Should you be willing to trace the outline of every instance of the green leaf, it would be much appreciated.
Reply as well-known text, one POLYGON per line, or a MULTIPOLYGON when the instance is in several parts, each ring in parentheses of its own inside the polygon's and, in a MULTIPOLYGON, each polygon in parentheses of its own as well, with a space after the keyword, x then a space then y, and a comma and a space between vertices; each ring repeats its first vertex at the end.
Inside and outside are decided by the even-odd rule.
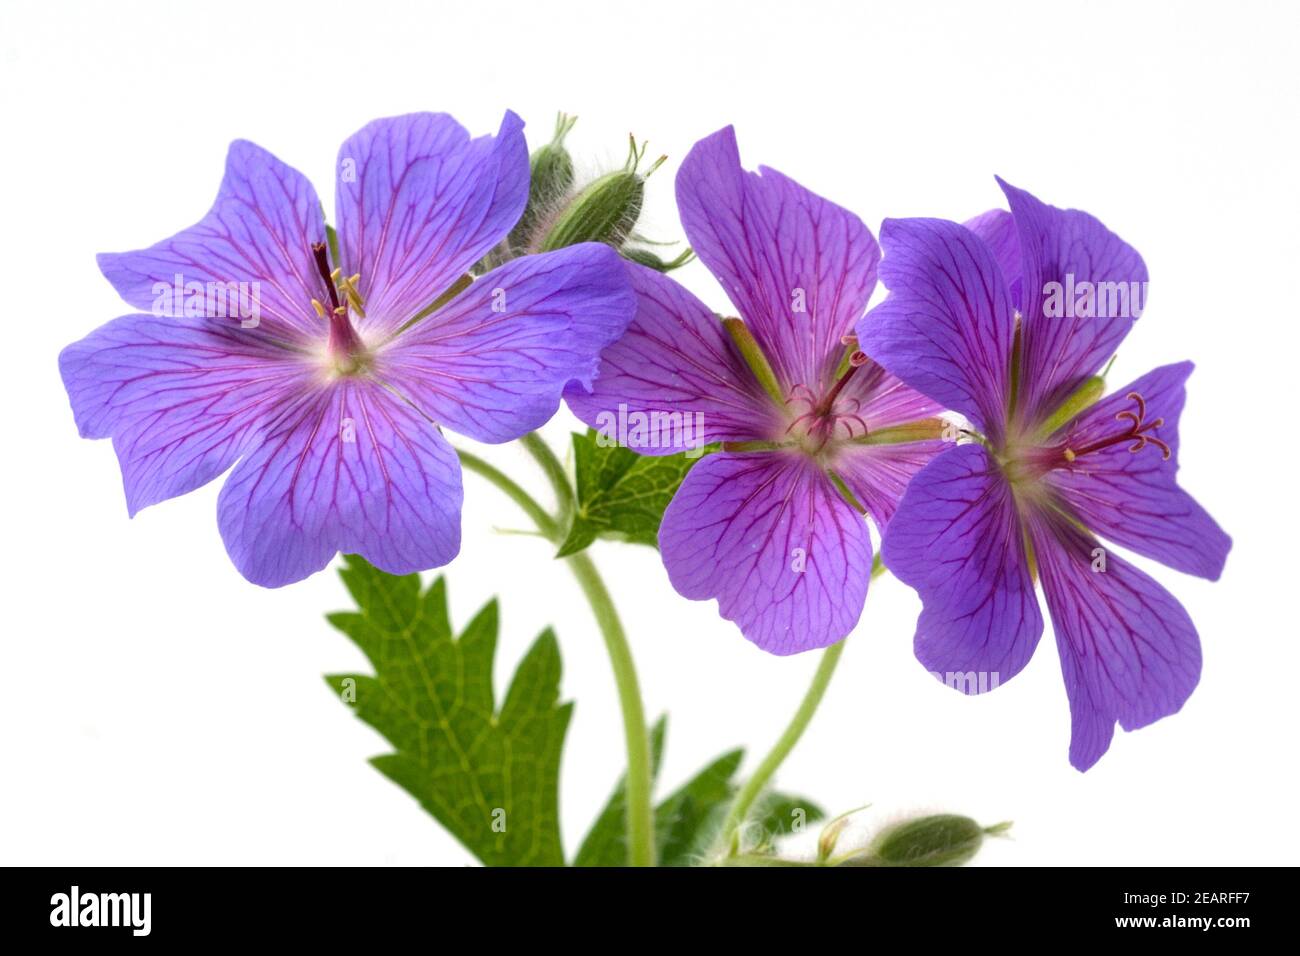
POLYGON ((556 557, 565 557, 585 549, 598 537, 607 537, 655 546, 664 511, 689 470, 701 456, 688 457, 687 453, 665 456, 644 456, 624 447, 599 443, 595 430, 572 435, 575 461, 576 499, 571 525, 556 557))
MULTIPOLYGON (((715 842, 729 805, 739 786, 734 777, 743 757, 743 749, 735 749, 716 759, 658 805, 656 812, 656 842, 661 866, 689 866, 703 859, 715 842)), ((622 866, 627 864, 625 778, 619 783, 585 839, 574 860, 573 866, 622 866)), ((772 838, 794 831, 796 819, 801 825, 824 818, 824 811, 810 801, 771 791, 760 798, 753 819, 762 829, 764 846, 769 845, 772 838)), ((662 716, 651 731, 652 780, 657 780, 665 743, 667 718, 662 716)))
POLYGON ((797 832, 805 825, 825 819, 826 814, 823 808, 807 798, 777 791, 769 791, 758 799, 756 808, 751 815, 751 820, 762 828, 769 843, 773 838, 797 832))
POLYGON ((656 832, 661 866, 688 866, 702 858, 715 837, 730 799, 737 788, 731 781, 743 758, 744 749, 735 749, 716 759, 661 804, 656 810, 656 832))
POLYGON ((558 781, 560 758, 573 703, 559 703, 560 657, 554 634, 544 630, 520 662, 499 711, 496 706, 492 676, 498 628, 496 601, 483 607, 457 639, 450 628, 445 581, 440 577, 422 592, 419 575, 391 576, 355 556, 347 556, 341 575, 360 610, 329 615, 329 621, 361 647, 376 673, 328 675, 325 681, 392 745, 395 752, 372 758, 374 766, 416 798, 425 809, 486 865, 564 865, 558 814, 558 781))

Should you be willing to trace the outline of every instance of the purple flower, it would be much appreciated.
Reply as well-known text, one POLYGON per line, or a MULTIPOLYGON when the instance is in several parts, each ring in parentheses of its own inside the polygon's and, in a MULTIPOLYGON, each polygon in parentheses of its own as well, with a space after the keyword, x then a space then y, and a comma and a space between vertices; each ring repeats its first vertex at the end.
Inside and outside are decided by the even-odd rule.
POLYGON ((718 599, 720 612, 765 651, 785 655, 835 643, 852 631, 863 609, 873 559, 869 531, 851 495, 883 528, 911 476, 943 447, 934 414, 939 407, 858 354, 848 337, 874 289, 880 249, 860 219, 767 167, 754 174, 742 169, 733 129, 726 128, 695 145, 677 176, 677 200, 686 234, 700 259, 721 282, 743 318, 722 320, 677 283, 648 269, 629 266, 639 305, 625 336, 605 351, 593 392, 571 387, 565 395, 577 416, 609 436, 615 421, 635 420, 648 427, 627 429, 630 446, 646 454, 667 454, 720 441, 724 448, 692 467, 663 517, 658 540, 671 583, 687 599, 718 599))
POLYGON ((1232 542, 1176 481, 1179 419, 1191 362, 1160 367, 1102 400, 1098 371, 1127 334, 1141 308, 1148 273, 1138 253, 1085 212, 1056 209, 1000 181, 1012 212, 994 210, 964 225, 929 219, 888 220, 881 231, 886 253, 881 274, 890 294, 857 327, 863 348, 906 383, 968 418, 983 440, 950 448, 914 477, 885 536, 882 553, 888 568, 918 591, 924 605, 915 636, 915 653, 928 670, 972 693, 1014 677, 1030 659, 1043 627, 1034 581, 1040 577, 1054 626, 1072 717, 1071 764, 1084 771, 1108 749, 1116 721, 1130 731, 1177 711, 1197 684, 1201 663, 1198 634, 1183 607, 1154 580, 1101 546, 1096 535, 1177 569, 1214 580, 1220 575, 1232 542))
POLYGON ((130 513, 202 486, 235 465, 219 496, 218 525, 232 561, 250 581, 270 587, 296 582, 323 568, 338 551, 359 553, 384 571, 401 574, 446 564, 459 551, 462 492, 459 462, 439 425, 486 442, 505 442, 541 425, 555 412, 566 381, 590 381, 600 349, 622 332, 635 306, 618 258, 605 246, 586 245, 513 261, 469 284, 465 273, 517 222, 527 200, 529 167, 521 120, 508 112, 496 137, 473 138, 448 115, 425 113, 374 121, 345 142, 339 154, 337 257, 329 249, 321 204, 306 178, 250 142, 233 143, 216 203, 200 223, 145 250, 99 256, 101 270, 128 303, 151 313, 118 318, 62 351, 60 367, 82 437, 114 439, 130 513))

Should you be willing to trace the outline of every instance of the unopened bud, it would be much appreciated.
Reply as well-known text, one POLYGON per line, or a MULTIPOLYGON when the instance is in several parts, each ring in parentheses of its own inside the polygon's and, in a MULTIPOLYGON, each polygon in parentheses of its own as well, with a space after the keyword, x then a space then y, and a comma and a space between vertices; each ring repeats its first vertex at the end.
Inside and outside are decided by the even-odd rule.
POLYGON ((582 190, 560 213, 542 241, 540 251, 547 252, 584 242, 603 242, 618 248, 626 240, 640 215, 644 196, 643 178, 634 172, 622 170, 601 176, 582 190))
POLYGON ((528 202, 522 217, 510 233, 508 241, 512 250, 525 251, 541 223, 554 214, 562 204, 574 183, 574 165, 570 154, 564 145, 564 140, 577 121, 577 117, 559 113, 552 140, 533 152, 530 157, 530 178, 528 202))
POLYGON ((584 242, 602 242, 620 249, 631 235, 642 210, 645 180, 667 157, 661 157, 642 173, 639 169, 647 144, 637 145, 634 138, 630 138, 630 149, 628 159, 623 169, 603 175, 585 187, 559 212, 539 247, 539 252, 551 251, 584 242))
POLYGON ((974 857, 981 845, 985 836, 1004 832, 1010 824, 1001 824, 986 828, 969 818, 957 815, 943 814, 924 817, 894 826, 882 833, 865 852, 845 861, 845 865, 889 867, 961 866, 974 857))

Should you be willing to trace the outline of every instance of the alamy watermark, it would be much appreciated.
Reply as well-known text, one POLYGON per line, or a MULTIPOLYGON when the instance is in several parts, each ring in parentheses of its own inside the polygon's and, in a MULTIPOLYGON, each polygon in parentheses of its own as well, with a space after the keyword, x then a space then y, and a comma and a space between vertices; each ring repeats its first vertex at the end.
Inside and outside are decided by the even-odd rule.
POLYGON ((1000 673, 983 671, 945 672, 930 671, 930 674, 946 686, 959 690, 968 695, 985 693, 997 688, 1000 684, 1000 673))
POLYGON ((185 281, 184 276, 178 272, 171 283, 159 281, 152 284, 153 297, 152 314, 156 316, 178 316, 208 318, 238 318, 241 328, 254 329, 260 325, 260 281, 185 281))
POLYGON ((634 449, 661 448, 683 450, 687 458, 698 458, 703 454, 706 443, 704 417, 702 412, 630 411, 625 403, 620 403, 616 411, 604 410, 596 415, 597 445, 601 447, 626 447, 634 449))
POLYGON ((130 927, 134 936, 149 936, 151 929, 151 893, 82 893, 78 885, 72 885, 69 893, 56 893, 51 898, 50 924, 55 927, 130 927))
POLYGON ((1042 310, 1046 318, 1139 318, 1147 300, 1148 283, 1135 281, 1077 281, 1073 273, 1067 273, 1064 282, 1051 281, 1044 284, 1042 310))

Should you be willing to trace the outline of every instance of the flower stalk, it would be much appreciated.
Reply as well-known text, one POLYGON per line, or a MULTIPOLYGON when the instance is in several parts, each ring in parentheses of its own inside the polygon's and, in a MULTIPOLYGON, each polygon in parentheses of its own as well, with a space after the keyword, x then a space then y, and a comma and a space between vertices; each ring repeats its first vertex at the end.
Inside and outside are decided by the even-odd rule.
MULTIPOLYGON (((654 866, 656 861, 649 740, 641 692, 630 645, 610 594, 594 563, 585 552, 565 558, 590 605, 605 644, 614 675, 624 727, 628 766, 626 779, 628 863, 633 866, 654 866)), ((574 493, 562 465, 539 435, 532 433, 520 440, 537 461, 553 487, 557 501, 557 515, 553 516, 519 485, 493 465, 466 451, 458 450, 462 465, 492 483, 520 507, 534 523, 540 533, 556 546, 561 544, 574 493)))

